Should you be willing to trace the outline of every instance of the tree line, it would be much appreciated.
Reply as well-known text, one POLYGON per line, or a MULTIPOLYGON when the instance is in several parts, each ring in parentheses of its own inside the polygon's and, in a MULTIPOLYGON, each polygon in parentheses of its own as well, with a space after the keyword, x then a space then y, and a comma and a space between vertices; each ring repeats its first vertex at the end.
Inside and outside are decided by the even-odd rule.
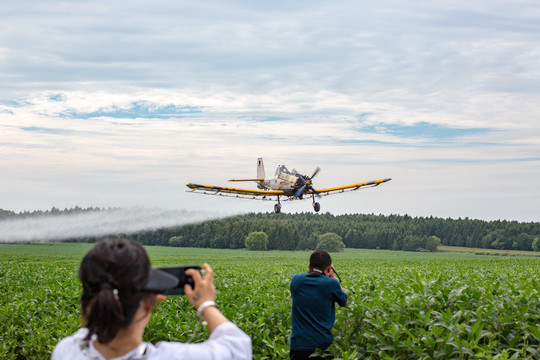
POLYGON ((108 209, 88 207, 89 208, 81 208, 78 206, 71 208, 64 208, 63 210, 55 207, 53 207, 49 210, 38 210, 30 211, 26 210, 18 213, 10 210, 0 209, 0 220, 8 219, 23 218, 43 216, 56 215, 65 215, 74 214, 107 210, 117 209, 119 208, 108 208, 108 209))
MULTIPOLYGON (((247 236, 252 232, 264 232, 268 237, 267 250, 302 250, 315 248, 321 234, 334 233, 341 237, 347 248, 385 249, 414 251, 423 250, 432 251, 434 243, 438 239, 442 245, 490 249, 540 251, 540 222, 522 222, 501 220, 489 221, 465 218, 459 219, 428 217, 412 217, 408 215, 389 215, 357 214, 335 215, 328 213, 317 214, 311 213, 283 214, 267 213, 251 213, 242 215, 181 226, 124 235, 145 245, 154 245, 214 248, 244 248, 247 236)), ((31 212, 18 213, 0 209, 0 219, 45 215, 63 214, 99 210, 95 208, 83 209, 77 207, 72 209, 31 212)), ((91 238, 78 241, 94 241, 98 239, 91 238)))
POLYGON ((431 217, 413 217, 406 215, 390 215, 358 214, 341 215, 304 213, 294 214, 252 213, 244 215, 137 234, 131 237, 145 244, 182 246, 189 247, 231 248, 244 248, 246 236, 253 232, 264 232, 268 237, 267 250, 299 250, 312 249, 316 246, 320 235, 331 232, 339 235, 347 248, 383 249, 417 251, 433 251, 437 244, 475 248, 535 251, 540 251, 540 222, 488 221, 469 219, 447 219, 431 217), (174 238, 173 242, 169 244, 169 239, 174 238))

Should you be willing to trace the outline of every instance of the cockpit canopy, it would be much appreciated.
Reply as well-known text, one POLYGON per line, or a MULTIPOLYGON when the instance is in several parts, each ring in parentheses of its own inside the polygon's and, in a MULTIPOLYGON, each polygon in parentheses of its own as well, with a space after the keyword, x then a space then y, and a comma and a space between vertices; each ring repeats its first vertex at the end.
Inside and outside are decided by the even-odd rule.
POLYGON ((280 173, 291 174, 292 174, 286 167, 285 165, 279 165, 275 172, 274 176, 277 177, 280 173))

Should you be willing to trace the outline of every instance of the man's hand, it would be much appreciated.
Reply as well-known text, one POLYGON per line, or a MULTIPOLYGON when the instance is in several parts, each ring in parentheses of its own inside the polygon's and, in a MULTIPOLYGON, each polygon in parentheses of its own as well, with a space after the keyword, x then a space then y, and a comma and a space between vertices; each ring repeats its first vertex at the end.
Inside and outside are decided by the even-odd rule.
POLYGON ((328 277, 330 277, 336 279, 336 276, 334 270, 333 264, 331 264, 325 269, 324 274, 328 277))

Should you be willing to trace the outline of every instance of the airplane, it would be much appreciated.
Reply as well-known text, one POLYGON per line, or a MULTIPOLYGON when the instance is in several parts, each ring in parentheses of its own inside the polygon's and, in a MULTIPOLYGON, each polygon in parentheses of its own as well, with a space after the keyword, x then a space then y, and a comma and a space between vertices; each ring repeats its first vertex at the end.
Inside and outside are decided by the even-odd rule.
POLYGON ((357 190, 364 187, 375 187, 392 179, 388 178, 329 188, 317 189, 313 188, 313 183, 312 179, 319 173, 320 167, 316 168, 311 176, 303 175, 299 174, 294 168, 290 172, 285 165, 280 165, 275 169, 274 178, 266 179, 263 160, 262 158, 258 158, 257 163, 257 177, 245 179, 230 179, 229 182, 238 182, 253 181, 257 183, 258 190, 195 184, 191 183, 185 185, 191 189, 187 192, 200 193, 210 195, 227 196, 231 197, 263 200, 278 201, 274 206, 274 213, 281 213, 281 201, 300 200, 304 199, 304 195, 310 195, 313 202, 313 208, 315 212, 320 212, 320 205, 315 198, 336 193, 340 193, 357 190))

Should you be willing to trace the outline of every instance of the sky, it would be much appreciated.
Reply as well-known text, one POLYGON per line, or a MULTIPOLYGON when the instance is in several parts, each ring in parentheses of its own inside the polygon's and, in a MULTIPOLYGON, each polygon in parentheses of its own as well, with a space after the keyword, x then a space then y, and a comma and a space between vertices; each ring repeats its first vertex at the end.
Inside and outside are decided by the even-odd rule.
MULTIPOLYGON (((492 220, 540 221, 540 4, 537 0, 497 1, 275 1, 73 1, 4 0, 0 14, 0 208, 17 212, 75 207, 132 208, 140 207, 227 214, 273 211, 273 203, 187 193, 186 182, 230 186, 226 179, 255 177, 257 157, 263 157, 268 178, 281 163, 308 175, 318 166, 322 169, 313 182, 316 189, 392 177, 392 181, 378 187, 321 198, 321 212, 336 214, 364 213, 492 220)), ((313 212, 310 200, 283 203, 282 212, 313 212)))

